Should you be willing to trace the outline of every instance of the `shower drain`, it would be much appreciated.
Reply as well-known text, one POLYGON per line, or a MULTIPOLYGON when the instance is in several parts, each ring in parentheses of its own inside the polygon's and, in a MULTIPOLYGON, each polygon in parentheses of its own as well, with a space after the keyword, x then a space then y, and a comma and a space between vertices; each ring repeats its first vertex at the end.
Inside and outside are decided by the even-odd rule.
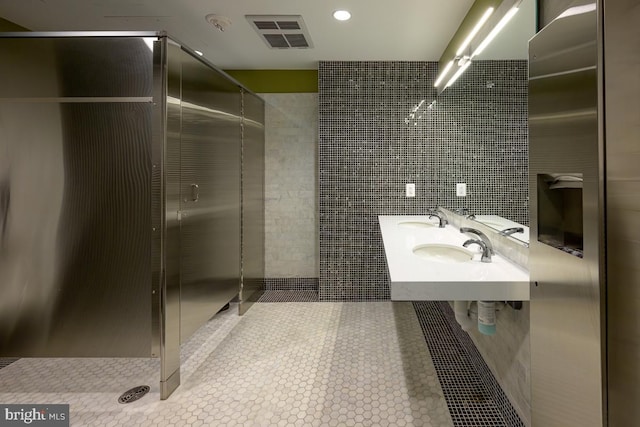
POLYGON ((135 401, 141 398, 145 395, 150 391, 150 387, 145 385, 141 386, 138 386, 128 390, 124 393, 118 398, 118 402, 122 404, 130 403, 135 401))

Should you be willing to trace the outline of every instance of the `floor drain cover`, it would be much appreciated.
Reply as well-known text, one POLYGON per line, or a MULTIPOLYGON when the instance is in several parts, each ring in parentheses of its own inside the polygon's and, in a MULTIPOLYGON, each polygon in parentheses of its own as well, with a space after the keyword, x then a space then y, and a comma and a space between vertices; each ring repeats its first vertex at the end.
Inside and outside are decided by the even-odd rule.
POLYGON ((145 385, 141 386, 138 386, 131 389, 122 394, 118 399, 118 403, 124 404, 133 402, 141 398, 145 395, 150 391, 150 387, 145 385))

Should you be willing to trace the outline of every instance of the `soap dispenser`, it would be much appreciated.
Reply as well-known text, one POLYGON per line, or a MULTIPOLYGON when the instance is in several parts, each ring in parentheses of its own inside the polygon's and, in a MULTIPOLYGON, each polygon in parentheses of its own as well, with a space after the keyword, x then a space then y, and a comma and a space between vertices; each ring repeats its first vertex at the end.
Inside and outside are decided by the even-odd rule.
POLYGON ((494 301, 478 301, 478 329, 482 334, 489 335, 494 335, 496 331, 496 306, 494 301))

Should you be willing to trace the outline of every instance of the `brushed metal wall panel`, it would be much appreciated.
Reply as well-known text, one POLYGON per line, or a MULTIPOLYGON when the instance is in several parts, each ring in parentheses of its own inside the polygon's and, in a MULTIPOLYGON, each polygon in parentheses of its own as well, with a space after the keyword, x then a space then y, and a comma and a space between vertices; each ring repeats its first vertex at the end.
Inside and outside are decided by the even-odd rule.
POLYGON ((161 398, 165 400, 180 383, 180 352, 180 257, 181 253, 179 212, 180 208, 180 184, 181 110, 180 104, 182 80, 182 52, 180 46, 170 40, 165 39, 161 47, 163 51, 162 65, 166 67, 163 74, 164 80, 164 118, 166 122, 166 132, 162 147, 163 158, 161 164, 163 178, 163 201, 162 212, 164 221, 162 230, 163 234, 164 274, 160 289, 161 329, 160 335, 161 343, 161 398))
POLYGON ((529 98, 531 234, 530 252, 531 302, 531 345, 532 423, 536 426, 601 426, 604 421, 603 327, 601 302, 604 285, 602 263, 603 209, 600 202, 603 192, 599 173, 602 161, 599 157, 598 114, 597 22, 595 9, 554 20, 531 40, 529 45, 530 65, 529 98), (538 211, 538 174, 578 173, 583 175, 582 203, 584 246, 584 258, 579 258, 538 241, 539 220, 538 211))
POLYGON ((240 204, 241 105, 240 89, 222 75, 186 52, 182 52, 181 149, 180 209, 182 213, 181 228, 181 341, 185 342, 194 331, 239 293, 240 277, 240 204))
POLYGON ((259 297, 263 288, 265 269, 265 216, 264 205, 265 195, 264 191, 265 179, 265 110, 264 101, 256 95, 243 91, 242 96, 243 115, 242 126, 242 282, 240 296, 240 313, 244 314, 259 297))
MULTIPOLYGON (((148 357, 151 353, 151 159, 151 103, 96 102, 78 103, 35 102, 31 103, 9 102, 0 97, 0 179, 4 201, 2 243, 0 247, 0 283, 2 298, 0 305, 0 356, 51 356, 148 357)), ((3 84, 1 96, 22 97, 69 94, 78 81, 86 81, 82 71, 63 65, 91 47, 84 39, 75 48, 72 39, 66 40, 65 49, 49 39, 30 39, 39 55, 29 50, 30 59, 14 53, 23 40, 2 38, 0 42, 3 57, 2 80, 16 84, 3 84)), ((149 50, 141 39, 127 39, 120 47, 128 54, 133 50, 141 56, 137 62, 128 64, 128 76, 138 76, 127 87, 151 86, 151 63, 149 50)), ((106 86, 122 83, 122 78, 113 76, 114 68, 93 69, 92 79, 106 86)))
POLYGON ((12 83, 0 85, 0 97, 11 98, 100 97, 152 97, 152 59, 151 38, 146 39, 138 37, 113 37, 35 38, 34 37, 3 39, 0 49, 0 58, 7 58, 24 72, 17 75, 12 74, 12 67, 0 67, 0 81, 12 83), (34 60, 47 65, 49 73, 43 78, 41 71, 30 67, 34 60))
MULTIPOLYGON (((165 277, 164 247, 165 237, 164 225, 165 221, 164 207, 165 203, 164 164, 163 158, 165 150, 166 102, 154 102, 152 112, 152 133, 151 156, 152 167, 151 178, 151 224, 152 228, 151 251, 151 261, 152 293, 151 297, 152 315, 151 323, 152 345, 152 357, 160 357, 161 347, 161 293, 165 277)), ((167 38, 162 38, 154 42, 153 63, 153 98, 160 100, 166 99, 166 50, 164 46, 167 38)))
POLYGON ((538 20, 541 29, 552 21, 565 10, 570 7, 576 0, 538 0, 539 13, 538 20))
POLYGON ((636 0, 604 1, 604 49, 606 132, 606 154, 607 290, 608 388, 609 427, 620 427, 637 425, 640 417, 640 322, 640 142, 640 54, 638 48, 640 37, 640 8, 636 0))

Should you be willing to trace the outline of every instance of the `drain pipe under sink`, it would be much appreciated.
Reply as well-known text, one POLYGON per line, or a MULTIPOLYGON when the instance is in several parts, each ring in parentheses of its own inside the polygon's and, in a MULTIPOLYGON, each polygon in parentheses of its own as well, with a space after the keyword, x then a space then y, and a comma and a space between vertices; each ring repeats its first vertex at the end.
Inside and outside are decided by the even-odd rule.
POLYGON ((460 324, 463 330, 468 331, 475 327, 476 323, 469 314, 469 308, 471 304, 471 301, 454 301, 454 309, 455 317, 456 321, 460 324))

